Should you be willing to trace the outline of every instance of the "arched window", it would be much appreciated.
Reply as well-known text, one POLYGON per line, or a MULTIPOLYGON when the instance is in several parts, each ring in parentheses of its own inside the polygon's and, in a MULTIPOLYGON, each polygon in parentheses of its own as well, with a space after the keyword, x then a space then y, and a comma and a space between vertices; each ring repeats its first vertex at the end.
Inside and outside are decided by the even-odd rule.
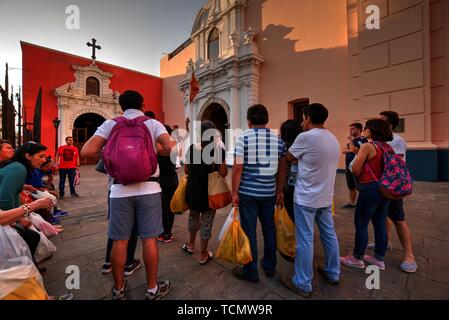
POLYGON ((211 32, 208 39, 208 58, 209 60, 218 58, 219 56, 219 30, 216 28, 214 28, 211 32))
POLYGON ((86 95, 91 95, 100 96, 100 84, 98 80, 94 77, 89 77, 86 81, 86 95))

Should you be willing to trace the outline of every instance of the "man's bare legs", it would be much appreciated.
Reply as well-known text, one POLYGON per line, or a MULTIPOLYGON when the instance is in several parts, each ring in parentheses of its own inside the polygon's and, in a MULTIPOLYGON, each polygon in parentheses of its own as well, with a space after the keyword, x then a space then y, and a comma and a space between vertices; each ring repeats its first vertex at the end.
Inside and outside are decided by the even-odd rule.
POLYGON ((127 257, 128 240, 121 240, 119 241, 114 241, 111 253, 111 262, 112 272, 115 284, 115 290, 118 291, 122 290, 124 287, 124 270, 127 257))
POLYGON ((157 287, 158 264, 159 260, 159 251, 156 237, 151 239, 142 239, 143 249, 143 257, 145 265, 146 270, 147 284, 147 289, 153 289, 157 287))

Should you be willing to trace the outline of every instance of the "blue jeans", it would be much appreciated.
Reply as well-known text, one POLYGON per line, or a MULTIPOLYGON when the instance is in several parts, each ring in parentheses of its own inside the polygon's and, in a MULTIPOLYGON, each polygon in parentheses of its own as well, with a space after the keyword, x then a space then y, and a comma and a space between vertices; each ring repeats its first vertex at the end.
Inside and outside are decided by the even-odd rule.
POLYGON ((364 184, 359 184, 359 194, 355 213, 354 222, 356 231, 355 238, 355 242, 353 256, 357 259, 361 260, 363 259, 368 242, 368 230, 369 222, 372 221, 375 235, 375 253, 374 257, 382 262, 386 254, 388 244, 386 223, 388 212, 388 207, 389 201, 381 194, 379 186, 376 182, 372 183, 364 184))
POLYGON ((276 201, 276 197, 256 197, 240 194, 239 195, 239 210, 242 229, 244 230, 250 241, 251 250, 253 261, 250 263, 244 266, 243 270, 246 277, 255 280, 259 278, 257 265, 258 261, 257 242, 257 236, 256 232, 257 224, 257 217, 260 220, 264 238, 264 256, 262 262, 262 266, 267 273, 274 273, 276 268, 276 231, 274 221, 274 214, 276 201))
POLYGON ((305 292, 312 292, 313 267, 314 245, 314 222, 317 223, 320 233, 320 239, 324 248, 325 256, 325 261, 324 270, 329 278, 334 281, 338 281, 340 274, 340 257, 338 239, 334 227, 334 223, 332 215, 332 207, 322 208, 318 209, 302 206, 295 203, 294 209, 295 213, 296 239, 296 247, 295 274, 292 281, 296 287, 305 292))
POLYGON ((76 193, 75 188, 75 184, 76 168, 66 169, 59 168, 59 173, 60 178, 59 185, 59 192, 60 196, 65 194, 64 188, 65 189, 66 176, 68 175, 69 181, 70 191, 71 195, 75 194, 76 193))

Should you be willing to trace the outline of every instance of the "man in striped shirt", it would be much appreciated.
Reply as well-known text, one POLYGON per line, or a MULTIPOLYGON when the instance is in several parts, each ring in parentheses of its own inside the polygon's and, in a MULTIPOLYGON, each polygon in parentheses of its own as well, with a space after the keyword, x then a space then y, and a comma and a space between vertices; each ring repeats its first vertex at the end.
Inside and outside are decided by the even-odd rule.
POLYGON ((274 220, 275 205, 283 205, 283 191, 286 172, 285 160, 286 148, 284 144, 270 129, 266 128, 269 120, 268 111, 264 105, 255 105, 248 109, 247 116, 249 129, 244 132, 237 141, 235 151, 235 160, 232 179, 233 206, 239 208, 241 224, 250 241, 253 261, 243 267, 235 268, 233 274, 240 279, 257 283, 259 279, 257 264, 258 259, 256 230, 258 217, 261 223, 264 237, 264 256, 261 264, 267 277, 274 277, 276 266, 276 234, 274 220))

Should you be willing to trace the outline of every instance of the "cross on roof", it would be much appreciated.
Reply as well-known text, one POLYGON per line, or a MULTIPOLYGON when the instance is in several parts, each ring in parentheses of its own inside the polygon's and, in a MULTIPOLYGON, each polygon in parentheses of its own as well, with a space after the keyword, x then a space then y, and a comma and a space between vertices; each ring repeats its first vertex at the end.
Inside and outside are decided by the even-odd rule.
POLYGON ((100 50, 102 49, 101 46, 97 45, 96 44, 97 40, 93 38, 92 41, 92 43, 88 42, 87 45, 88 47, 92 47, 92 59, 95 63, 96 57, 96 49, 100 50))

